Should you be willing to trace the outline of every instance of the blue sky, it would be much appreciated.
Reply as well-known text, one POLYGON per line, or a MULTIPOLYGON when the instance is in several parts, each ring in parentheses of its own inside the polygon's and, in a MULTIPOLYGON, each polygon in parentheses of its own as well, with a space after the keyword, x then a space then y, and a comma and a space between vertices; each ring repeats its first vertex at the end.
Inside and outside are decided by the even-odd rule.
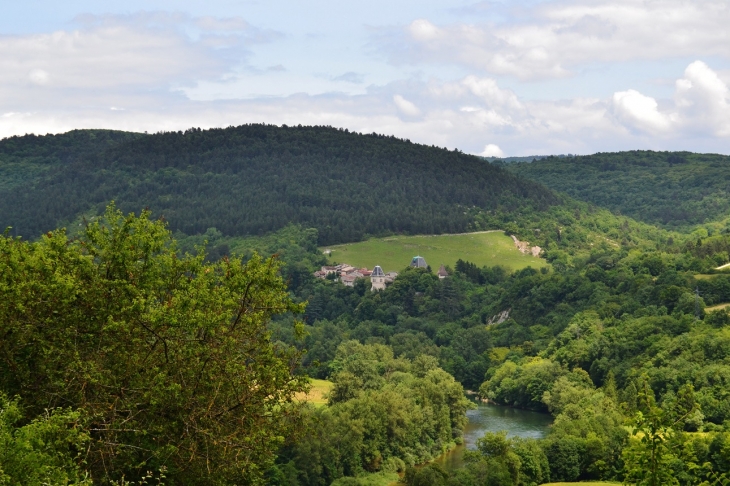
POLYGON ((5 4, 0 19, 0 137, 28 133, 55 133, 77 128, 99 127, 150 132, 260 122, 279 124, 326 124, 358 131, 393 134, 419 142, 490 155, 522 155, 646 149, 730 153, 730 3, 726 1, 646 0, 528 1, 492 2, 419 0, 372 1, 137 1, 113 2, 80 0, 57 2, 32 0, 5 4))

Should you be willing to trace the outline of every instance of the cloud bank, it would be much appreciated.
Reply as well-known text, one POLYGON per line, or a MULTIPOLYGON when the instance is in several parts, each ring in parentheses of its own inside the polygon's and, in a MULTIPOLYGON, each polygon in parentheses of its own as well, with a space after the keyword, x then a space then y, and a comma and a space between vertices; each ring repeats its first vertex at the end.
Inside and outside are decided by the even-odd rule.
POLYGON ((496 75, 513 75, 523 79, 539 79, 570 76, 585 63, 654 60, 698 55, 730 58, 730 30, 730 4, 724 0, 688 2, 684 0, 617 0, 613 1, 560 2, 544 2, 527 15, 517 18, 514 22, 460 23, 436 25, 427 19, 417 19, 405 28, 388 32, 380 40, 381 47, 389 53, 392 63, 441 63, 456 64, 496 75))
MULTIPOLYGON (((251 123, 334 125, 356 131, 393 134, 416 141, 488 156, 575 153, 639 149, 730 152, 730 94, 728 76, 730 4, 716 1, 684 2, 671 0, 595 2, 545 2, 528 11, 517 11, 506 21, 436 23, 434 19, 419 18, 400 26, 371 29, 371 43, 365 47, 371 60, 381 57, 390 65, 411 65, 379 83, 368 83, 368 70, 344 66, 335 72, 304 77, 295 60, 256 55, 290 40, 287 32, 258 27, 241 18, 196 17, 180 13, 144 12, 131 15, 79 16, 73 29, 37 34, 0 36, 0 137, 28 133, 55 133, 77 128, 108 128, 139 131, 181 130, 193 126, 203 128, 251 123), (587 63, 616 63, 687 58, 665 82, 661 97, 645 88, 615 82, 612 89, 587 97, 567 92, 561 97, 520 95, 522 88, 578 77, 587 63), (209 87, 227 87, 223 95, 211 94, 209 87), (278 89, 276 96, 260 92, 269 85, 278 89), (328 82, 324 91, 306 87, 328 82), (357 95, 341 90, 356 85, 357 95), (437 66, 456 66, 455 71, 437 66)), ((472 7, 491 11, 493 4, 472 7)))

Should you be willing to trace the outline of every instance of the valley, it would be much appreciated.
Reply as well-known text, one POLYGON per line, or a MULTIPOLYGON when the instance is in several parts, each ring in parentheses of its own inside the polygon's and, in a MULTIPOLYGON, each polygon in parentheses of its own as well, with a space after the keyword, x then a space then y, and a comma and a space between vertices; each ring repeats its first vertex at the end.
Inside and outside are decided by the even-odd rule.
POLYGON ((360 486, 401 480, 408 486, 585 484, 646 483, 691 485, 728 479, 730 459, 730 310, 730 239, 723 159, 704 155, 628 152, 505 164, 389 136, 356 134, 333 127, 245 126, 148 135, 88 129, 60 135, 15 137, 0 141, 0 225, 8 228, 0 240, 0 409, 12 411, 0 429, 7 450, 23 451, 23 437, 52 437, 50 453, 1 455, 3 467, 30 467, 16 458, 31 457, 37 467, 77 482, 89 476, 99 483, 164 476, 170 484, 262 484, 274 486, 360 486), (349 286, 313 274, 334 262, 398 272, 390 284, 374 293, 369 278, 355 278, 349 286), (500 434, 497 411, 540 418, 539 434, 500 434), (449 451, 469 449, 458 468, 432 461, 449 451), (493 403, 475 409, 466 389, 493 403), (408 267, 414 256, 422 256, 430 267, 408 267), (443 263, 449 276, 435 274, 443 263))

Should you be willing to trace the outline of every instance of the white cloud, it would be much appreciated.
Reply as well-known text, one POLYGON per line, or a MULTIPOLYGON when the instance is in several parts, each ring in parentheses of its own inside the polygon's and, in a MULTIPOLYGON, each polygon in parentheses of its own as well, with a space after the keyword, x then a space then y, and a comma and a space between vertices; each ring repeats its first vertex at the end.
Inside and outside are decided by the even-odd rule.
MULTIPOLYGON (((684 56, 730 58, 730 29, 730 4, 725 0, 598 0, 587 2, 576 2, 572 0, 546 1, 530 10, 530 14, 511 18, 509 22, 457 23, 437 25, 426 19, 419 19, 402 29, 399 36, 391 32, 378 39, 381 50, 396 64, 442 63, 457 64, 499 75, 513 75, 525 80, 568 76, 584 65, 599 62, 618 62, 675 58, 684 56)), ((503 7, 507 14, 520 10, 503 7)))
POLYGON ((472 75, 465 78, 462 82, 472 93, 480 98, 489 106, 504 106, 511 109, 520 110, 524 108, 513 91, 500 89, 495 79, 487 78, 479 78, 472 75))
POLYGON ((477 154, 486 157, 503 157, 504 153, 498 145, 492 144, 487 144, 482 152, 477 154))
POLYGON ((38 85, 43 85, 48 83, 49 77, 49 73, 41 69, 34 69, 29 73, 28 77, 31 83, 38 85))
POLYGON ((399 110, 404 114, 411 117, 417 116, 421 114, 421 112, 417 106, 411 102, 407 100, 400 95, 397 94, 393 96, 393 100, 399 110))
MULTIPOLYGON (((418 142, 489 155, 530 155, 552 153, 576 153, 639 148, 704 150, 728 153, 730 100, 726 80, 701 61, 690 64, 681 76, 673 99, 659 99, 621 85, 613 96, 595 97, 567 96, 561 100, 525 98, 493 77, 473 70, 445 79, 415 75, 366 86, 364 76, 348 67, 320 75, 329 88, 316 91, 293 59, 265 58, 258 72, 246 65, 251 46, 277 38, 277 34, 254 28, 242 19, 199 19, 173 14, 142 14, 123 17, 84 17, 76 30, 33 35, 0 36, 0 137, 14 134, 60 132, 76 128, 109 128, 138 131, 180 130, 193 126, 204 128, 254 122, 331 125, 356 131, 392 134, 418 142), (195 94, 206 85, 232 88, 217 100, 195 94), (268 91, 252 96, 254 80, 268 91), (305 93, 291 94, 294 88, 305 93), (357 88, 343 93, 351 85, 357 88)), ((515 71, 565 69, 561 49, 539 45, 536 34, 514 28, 506 51, 494 41, 494 55, 486 61, 515 71), (520 46, 519 55, 510 55, 508 47, 520 46)), ((594 11, 590 19, 570 23, 556 36, 588 36, 593 29, 597 44, 621 34, 622 25, 604 21, 594 11)), ((410 25, 416 45, 440 50, 442 44, 454 46, 453 28, 437 27, 426 20, 410 25)), ((458 31, 464 47, 458 55, 477 56, 494 38, 479 26, 465 26, 458 31)), ((368 65, 368 81, 375 76, 368 65)))
MULTIPOLYGON (((143 13, 129 16, 81 16, 77 21, 79 27, 75 30, 32 35, 0 35, 0 103, 11 106, 47 106, 72 91, 77 96, 87 96, 83 91, 95 93, 101 103, 109 105, 103 98, 138 91, 145 92, 155 90, 169 93, 171 87, 189 85, 201 79, 216 79, 245 62, 248 46, 275 38, 275 33, 254 29, 240 19, 197 19, 178 14, 156 13, 143 13)), ((68 100, 74 105, 77 100, 68 100)))
POLYGON ((730 91, 726 83, 711 69, 703 61, 695 61, 686 68, 683 78, 676 82, 676 88, 675 101, 683 116, 686 128, 698 131, 712 131, 717 137, 730 136, 730 91))
POLYGON ((428 42, 436 40, 440 37, 440 31, 437 27, 427 20, 423 19, 419 19, 414 21, 409 25, 408 29, 413 38, 419 41, 426 41, 428 42))
POLYGON ((658 104, 655 99, 644 95, 633 89, 628 90, 614 93, 612 100, 612 106, 614 113, 620 121, 640 130, 649 132, 658 133, 666 132, 672 128, 672 118, 658 110, 658 104))
POLYGON ((708 65, 701 61, 695 61, 685 69, 684 77, 676 81, 673 103, 667 101, 665 109, 660 109, 659 103, 654 98, 644 95, 633 89, 614 93, 611 104, 613 115, 628 127, 656 135, 669 135, 694 134, 707 136, 724 137, 730 136, 730 90, 725 82, 708 65))

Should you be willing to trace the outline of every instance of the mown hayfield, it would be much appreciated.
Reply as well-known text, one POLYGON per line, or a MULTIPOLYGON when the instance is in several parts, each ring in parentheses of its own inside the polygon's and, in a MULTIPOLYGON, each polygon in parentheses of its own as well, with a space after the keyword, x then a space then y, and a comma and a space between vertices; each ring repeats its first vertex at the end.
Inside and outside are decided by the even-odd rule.
POLYGON ((441 263, 453 267, 458 259, 472 262, 479 267, 501 265, 515 271, 530 266, 534 268, 549 266, 544 259, 522 254, 516 247, 512 239, 501 231, 448 235, 399 236, 376 238, 361 242, 324 247, 321 250, 331 249, 330 262, 347 263, 357 267, 366 267, 371 269, 376 265, 380 265, 384 271, 399 271, 408 266, 412 258, 418 255, 424 257, 435 272, 441 263))
POLYGON ((333 385, 332 381, 317 379, 310 379, 312 386, 309 392, 305 394, 303 393, 297 394, 296 399, 301 401, 305 401, 319 407, 327 404, 327 394, 331 389, 333 385))

